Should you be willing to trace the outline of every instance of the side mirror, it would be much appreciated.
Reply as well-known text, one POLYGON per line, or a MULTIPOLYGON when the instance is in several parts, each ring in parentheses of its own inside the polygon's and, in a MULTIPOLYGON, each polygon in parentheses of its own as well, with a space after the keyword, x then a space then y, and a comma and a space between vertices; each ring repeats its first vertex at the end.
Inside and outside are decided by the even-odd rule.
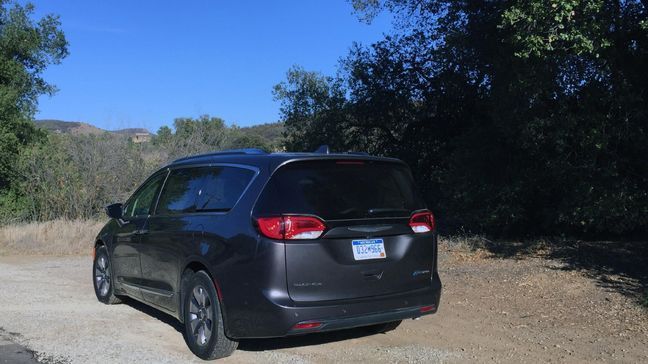
POLYGON ((120 220, 123 216, 123 204, 121 203, 115 203, 105 207, 106 214, 111 218, 120 220))

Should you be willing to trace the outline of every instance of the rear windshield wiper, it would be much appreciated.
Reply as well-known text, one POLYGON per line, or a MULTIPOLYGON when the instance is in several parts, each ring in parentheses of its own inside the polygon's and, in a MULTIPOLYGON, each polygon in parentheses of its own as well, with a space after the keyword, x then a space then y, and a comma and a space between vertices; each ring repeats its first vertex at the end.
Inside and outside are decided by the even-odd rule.
POLYGON ((200 208, 195 210, 197 211, 195 212, 227 212, 231 210, 231 208, 200 208))

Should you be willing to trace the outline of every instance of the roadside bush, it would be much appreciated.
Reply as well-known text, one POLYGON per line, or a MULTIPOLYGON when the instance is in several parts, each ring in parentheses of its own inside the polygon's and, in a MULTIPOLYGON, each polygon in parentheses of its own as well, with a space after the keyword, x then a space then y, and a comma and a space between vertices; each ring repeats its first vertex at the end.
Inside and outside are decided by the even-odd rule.
POLYGON ((20 185, 23 203, 26 210, 25 217, 29 220, 77 219, 86 219, 98 216, 105 205, 117 201, 123 201, 132 190, 155 168, 161 164, 159 157, 153 154, 146 156, 142 153, 142 146, 131 143, 127 137, 107 134, 82 136, 53 134, 48 136, 47 141, 25 151, 21 157, 20 166, 22 181, 20 185))
POLYGON ((271 151, 276 147, 275 143, 260 133, 268 133, 267 126, 260 130, 248 128, 227 127, 222 119, 204 115, 196 119, 188 118, 175 119, 174 130, 168 127, 161 127, 151 143, 133 143, 128 136, 106 132, 98 135, 46 134, 42 141, 22 150, 14 169, 17 176, 12 180, 12 188, 0 192, 0 223, 4 224, 28 221, 91 219, 101 215, 105 205, 115 202, 124 202, 137 186, 156 169, 179 157, 231 148, 259 148, 271 151))

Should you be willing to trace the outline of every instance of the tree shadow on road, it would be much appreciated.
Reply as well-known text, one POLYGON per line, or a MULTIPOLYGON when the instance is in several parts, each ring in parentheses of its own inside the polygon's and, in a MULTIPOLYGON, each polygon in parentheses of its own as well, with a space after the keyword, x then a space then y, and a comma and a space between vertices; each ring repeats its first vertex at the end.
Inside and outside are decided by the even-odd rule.
POLYGON ((646 305, 648 289, 648 242, 633 242, 607 241, 589 242, 574 240, 537 240, 529 242, 501 242, 485 241, 483 245, 495 258, 505 258, 520 259, 531 256, 537 256, 560 262, 561 264, 551 268, 569 271, 578 271, 596 281, 597 285, 607 290, 615 291, 637 300, 641 305, 646 305))

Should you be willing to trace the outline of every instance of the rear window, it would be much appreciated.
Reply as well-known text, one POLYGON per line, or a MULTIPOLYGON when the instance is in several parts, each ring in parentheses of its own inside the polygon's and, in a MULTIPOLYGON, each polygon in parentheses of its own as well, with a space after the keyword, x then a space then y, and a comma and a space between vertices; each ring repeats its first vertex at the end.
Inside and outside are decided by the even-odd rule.
POLYGON ((228 211, 235 205, 254 175, 253 171, 246 169, 234 167, 201 167, 197 168, 187 168, 172 170, 166 182, 161 194, 156 213, 161 214, 175 214, 196 212, 221 211, 228 211))
POLYGON ((306 162, 293 162, 279 169, 267 184, 257 204, 256 211, 257 215, 271 215, 288 213, 316 215, 326 220, 370 218, 375 217, 408 217, 412 211, 426 208, 416 189, 409 170, 404 166, 395 163, 366 161, 308 161, 306 162))

